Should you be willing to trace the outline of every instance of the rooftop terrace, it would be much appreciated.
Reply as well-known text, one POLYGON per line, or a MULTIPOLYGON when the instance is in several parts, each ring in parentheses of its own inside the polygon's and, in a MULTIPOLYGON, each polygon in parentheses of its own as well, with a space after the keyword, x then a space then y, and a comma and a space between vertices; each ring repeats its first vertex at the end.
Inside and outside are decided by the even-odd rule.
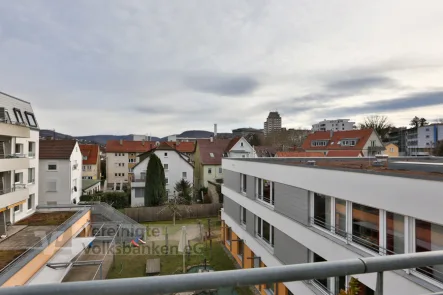
POLYGON ((375 158, 324 158, 306 157, 304 158, 298 157, 296 158, 247 158, 223 159, 227 160, 255 162, 284 165, 302 166, 308 168, 337 170, 385 175, 401 177, 418 178, 430 180, 443 181, 443 157, 403 157, 389 158, 386 160, 378 160, 375 158))

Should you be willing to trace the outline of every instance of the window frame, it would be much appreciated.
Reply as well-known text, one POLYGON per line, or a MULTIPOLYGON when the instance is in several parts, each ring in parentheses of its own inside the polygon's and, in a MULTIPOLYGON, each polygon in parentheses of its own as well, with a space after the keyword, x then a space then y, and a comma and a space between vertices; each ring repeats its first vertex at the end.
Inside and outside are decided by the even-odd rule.
POLYGON ((29 126, 32 127, 38 127, 37 121, 36 120, 34 114, 26 111, 24 113, 29 126), (31 124, 31 120, 28 118, 31 118, 33 120, 34 124, 31 124))
POLYGON ((210 174, 212 174, 212 168, 210 167, 208 167, 207 173, 210 174))
POLYGON ((185 179, 187 178, 187 172, 183 171, 185 172, 182 172, 182 178, 185 179))
POLYGON ((163 165, 163 169, 166 171, 170 170, 169 169, 169 164, 168 163, 164 163, 163 165))
POLYGON ((55 163, 48 163, 46 169, 47 167, 47 171, 56 172, 58 169, 58 165, 55 163), (55 169, 50 169, 50 166, 55 166, 55 169))
POLYGON ((13 111, 18 123, 21 124, 25 124, 22 114, 20 109, 16 108, 13 108, 13 111))
POLYGON ((240 209, 240 222, 242 226, 246 226, 247 220, 247 214, 246 210, 247 210, 246 208, 241 206, 240 209))

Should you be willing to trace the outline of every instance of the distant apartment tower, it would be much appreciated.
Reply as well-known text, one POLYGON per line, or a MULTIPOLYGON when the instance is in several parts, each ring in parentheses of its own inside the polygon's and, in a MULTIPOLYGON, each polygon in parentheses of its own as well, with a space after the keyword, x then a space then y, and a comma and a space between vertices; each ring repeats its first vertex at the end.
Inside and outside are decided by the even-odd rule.
POLYGON ((346 119, 326 120, 326 119, 316 124, 312 125, 312 131, 328 131, 332 130, 333 131, 344 131, 353 130, 355 125, 355 122, 350 122, 350 119, 346 119))
POLYGON ((280 131, 282 126, 282 122, 280 114, 276 111, 274 112, 270 112, 267 118, 266 122, 264 122, 264 135, 266 136, 271 133, 275 131, 280 131))
POLYGON ((0 235, 6 234, 7 225, 12 224, 34 213, 38 202, 39 180, 39 127, 32 107, 30 103, 15 97, 0 92, 0 235))

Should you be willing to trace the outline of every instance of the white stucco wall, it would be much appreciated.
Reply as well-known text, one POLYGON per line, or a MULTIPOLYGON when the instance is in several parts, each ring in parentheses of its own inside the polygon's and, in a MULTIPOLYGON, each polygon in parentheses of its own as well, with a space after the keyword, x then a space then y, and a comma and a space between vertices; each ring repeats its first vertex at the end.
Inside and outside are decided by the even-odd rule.
POLYGON ((254 150, 252 146, 248 143, 246 139, 242 137, 231 149, 229 153, 229 157, 233 158, 252 157, 254 156, 254 150), (243 151, 241 152, 238 151, 243 151))
POLYGON ((82 156, 78 144, 76 144, 71 155, 69 160, 61 160, 43 159, 39 161, 40 180, 39 189, 39 204, 45 205, 49 202, 57 202, 57 204, 72 204, 74 199, 75 199, 77 203, 80 201, 80 197, 82 193, 82 177, 81 179, 82 156), (48 181, 55 180, 57 184, 56 191, 54 192, 48 191, 48 181), (48 164, 57 164, 57 171, 48 171, 48 164), (73 170, 74 164, 77 164, 77 168, 73 170), (74 186, 78 189, 74 192, 74 186))
MULTIPOLYGON (((186 172, 186 180, 190 182, 193 186, 193 167, 174 150, 156 150, 155 153, 160 159, 163 165, 168 163, 168 170, 165 169, 165 176, 168 180, 168 184, 166 185, 166 189, 169 190, 169 197, 173 196, 175 183, 179 182, 183 177, 183 172, 186 172)), ((144 204, 144 198, 135 198, 135 187, 144 187, 144 182, 133 182, 131 185, 133 189, 131 191, 131 207, 140 206, 144 204)), ((134 173, 135 179, 141 179, 141 173, 146 171, 149 162, 149 158, 146 158, 138 165, 134 169, 134 173)))
POLYGON ((222 167, 221 165, 204 165, 202 166, 203 172, 203 181, 202 185, 205 187, 209 186, 208 185, 208 181, 216 181, 214 180, 223 178, 222 167), (211 169, 211 173, 209 173, 209 169, 211 169))

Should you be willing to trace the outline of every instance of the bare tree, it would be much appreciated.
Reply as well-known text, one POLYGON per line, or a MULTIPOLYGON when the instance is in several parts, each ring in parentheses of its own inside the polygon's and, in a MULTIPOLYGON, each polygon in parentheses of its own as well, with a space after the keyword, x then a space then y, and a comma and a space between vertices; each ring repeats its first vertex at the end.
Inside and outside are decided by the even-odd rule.
POLYGON ((389 132, 393 127, 393 126, 389 121, 387 116, 376 115, 373 115, 365 117, 364 122, 359 124, 359 128, 362 129, 372 129, 376 131, 382 140, 385 140, 387 137, 389 132))
MULTIPOLYGON (((177 224, 176 223, 176 217, 177 215, 181 217, 179 205, 180 205, 188 204, 188 200, 182 197, 178 196, 175 195, 175 194, 174 192, 174 196, 172 199, 167 198, 169 199, 164 203, 164 208, 163 208, 156 213, 160 214, 166 210, 170 210, 173 220, 173 225, 177 224)), ((189 216, 192 212, 190 206, 185 206, 185 209, 189 216)))

